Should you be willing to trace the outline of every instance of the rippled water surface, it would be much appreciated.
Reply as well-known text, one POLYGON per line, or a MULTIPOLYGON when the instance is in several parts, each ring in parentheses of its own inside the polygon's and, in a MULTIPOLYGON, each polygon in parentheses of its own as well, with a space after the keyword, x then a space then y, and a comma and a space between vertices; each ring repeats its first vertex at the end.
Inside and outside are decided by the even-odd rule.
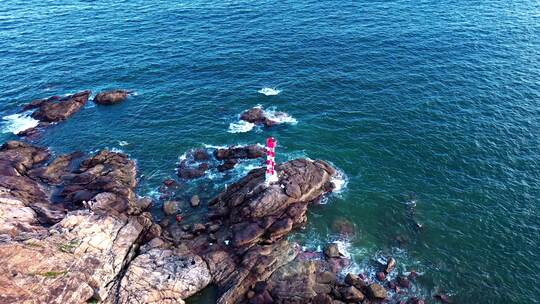
MULTIPOLYGON (((91 151, 105 147, 121 149, 137 159, 142 175, 140 194, 153 194, 163 179, 172 175, 179 156, 192 147, 261 142, 270 134, 279 139, 278 161, 301 156, 326 159, 342 169, 349 179, 345 190, 309 212, 309 225, 293 237, 312 249, 336 237, 331 227, 334 220, 344 218, 357 224, 356 236, 344 243, 359 269, 365 269, 374 256, 392 254, 397 257, 402 271, 418 270, 422 272, 416 292, 428 298, 438 291, 452 294, 456 303, 539 303, 540 207, 540 3, 536 0, 498 1, 316 1, 301 0, 278 3, 271 1, 30 1, 0 0, 0 114, 4 117, 15 114, 20 105, 36 98, 88 89, 125 88, 137 92, 126 103, 110 107, 88 106, 67 122, 51 127, 38 142, 60 153, 75 150, 91 151), (227 132, 243 110, 258 105, 286 112, 298 122, 266 130, 254 128, 248 132, 227 132), (266 86, 282 91, 277 95, 265 95, 257 92, 266 86), (416 198, 416 208, 401 202, 416 198), (423 230, 414 229, 414 220, 423 224, 423 230)), ((218 175, 212 185, 188 187, 186 191, 214 195, 227 180, 218 175)), ((14 119, 2 120, 0 140, 13 139, 14 119)), ((238 177, 249 168, 239 168, 226 182, 238 177)))

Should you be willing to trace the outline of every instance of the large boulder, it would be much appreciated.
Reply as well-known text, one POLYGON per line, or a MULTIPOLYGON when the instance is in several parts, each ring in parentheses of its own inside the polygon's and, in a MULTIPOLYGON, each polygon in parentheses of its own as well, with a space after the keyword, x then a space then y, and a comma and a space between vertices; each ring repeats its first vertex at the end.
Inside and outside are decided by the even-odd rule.
POLYGON ((78 93, 64 97, 54 97, 38 102, 34 102, 29 108, 36 108, 35 112, 32 115, 32 117, 42 122, 57 122, 65 120, 80 110, 86 103, 91 93, 90 91, 83 91, 78 93))
POLYGON ((277 124, 279 123, 275 121, 267 117, 267 116, 264 110, 260 107, 255 107, 248 110, 247 110, 240 115, 240 119, 257 125, 263 125, 267 127, 269 127, 277 124))
POLYGON ((192 253, 184 244, 177 247, 171 246, 163 246, 162 240, 156 239, 143 247, 140 254, 131 262, 127 271, 120 283, 119 293, 112 303, 183 303, 182 299, 186 299, 207 286, 211 280, 211 276, 207 265, 201 257, 192 253))
POLYGON ((114 90, 112 90, 101 92, 96 95, 94 99, 95 104, 106 105, 110 105, 119 103, 125 100, 129 96, 130 92, 126 90, 118 89, 114 90))
POLYGON ((251 159, 252 159, 265 157, 266 153, 264 147, 254 144, 255 145, 237 146, 232 146, 225 148, 219 148, 214 151, 214 156, 215 154, 216 159, 224 161, 225 160, 251 159))
POLYGON ((43 165, 48 160, 50 156, 49 152, 45 149, 33 146, 22 142, 15 141, 11 141, 4 144, 0 149, 0 233, 8 233, 13 236, 28 232, 35 230, 41 230, 39 227, 25 224, 35 224, 40 223, 46 225, 57 223, 64 217, 66 210, 60 205, 54 205, 50 203, 48 190, 46 186, 29 177, 28 174, 38 167, 43 165))

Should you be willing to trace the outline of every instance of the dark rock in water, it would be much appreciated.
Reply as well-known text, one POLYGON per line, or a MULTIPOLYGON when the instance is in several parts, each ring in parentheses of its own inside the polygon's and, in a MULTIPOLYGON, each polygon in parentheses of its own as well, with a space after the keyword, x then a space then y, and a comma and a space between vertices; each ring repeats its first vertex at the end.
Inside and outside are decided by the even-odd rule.
POLYGON ((198 149, 192 152, 194 160, 199 161, 206 161, 210 159, 210 155, 209 154, 206 150, 202 149, 198 149))
POLYGON ((377 275, 376 274, 378 280, 380 281, 384 281, 386 279, 386 275, 385 272, 378 272, 377 275))
POLYGON ((174 187, 178 186, 178 184, 175 180, 171 179, 167 179, 163 181, 163 185, 170 188, 170 187, 174 187))
POLYGON ((342 299, 346 301, 347 302, 359 302, 363 301, 365 297, 363 293, 359 290, 353 286, 349 286, 341 289, 340 292, 342 299))
POLYGON ((40 99, 34 100, 24 106, 23 107, 21 111, 23 112, 36 109, 42 106, 44 103, 49 102, 57 101, 61 99, 61 97, 59 96, 54 96, 44 99, 40 99))
POLYGON ((257 145, 249 145, 245 146, 233 146, 226 148, 220 148, 215 150, 214 154, 217 160, 223 160, 236 159, 234 160, 243 159, 250 159, 261 158, 266 156, 265 148, 261 146, 257 145))
POLYGON ((95 96, 94 101, 96 104, 105 105, 110 105, 119 103, 125 100, 129 96, 130 92, 126 90, 116 89, 118 90, 113 90, 101 92, 99 93, 95 96))
POLYGON ((390 257, 389 257, 387 261, 385 269, 385 273, 388 274, 392 272, 395 268, 396 264, 396 260, 394 258, 390 257))
POLYGON ((356 234, 356 225, 347 219, 341 218, 342 219, 337 219, 333 221, 332 226, 332 230, 335 232, 345 236, 351 236, 355 234, 356 234))
POLYGON ((415 280, 419 275, 419 273, 413 270, 409 272, 408 278, 411 280, 415 280))
POLYGON ((327 258, 328 266, 331 271, 337 273, 348 267, 351 263, 350 259, 342 257, 338 258, 327 258))
POLYGON ((34 112, 30 115, 39 122, 37 126, 21 131, 16 135, 26 137, 32 139, 38 137, 41 131, 52 123, 60 122, 67 119, 81 109, 86 103, 91 93, 90 91, 83 91, 72 95, 64 97, 55 96, 45 99, 35 100, 26 105, 22 109, 22 111, 34 110, 34 112))
POLYGON ((84 91, 69 96, 60 98, 54 97, 46 100, 38 104, 31 105, 37 107, 35 112, 32 115, 32 117, 42 122, 57 122, 65 120, 80 110, 86 103, 91 93, 90 91, 84 91))
POLYGON ((41 133, 42 130, 50 125, 50 123, 39 122, 37 126, 27 129, 17 133, 16 135, 22 137, 27 137, 27 139, 35 139, 39 137, 41 133))
POLYGON ((189 179, 199 178, 205 175, 205 172, 209 169, 209 165, 206 163, 202 163, 198 165, 198 166, 194 168, 189 166, 187 162, 188 161, 183 160, 180 164, 177 172, 180 178, 189 179))
POLYGON ((232 170, 236 165, 239 161, 236 159, 232 159, 226 159, 223 163, 218 166, 218 171, 222 172, 230 170, 232 170))
POLYGON ((367 287, 367 294, 370 299, 375 300, 379 300, 387 298, 388 295, 386 289, 382 286, 378 284, 372 284, 367 287))
POLYGON ((339 258, 344 256, 342 255, 344 254, 340 253, 338 245, 335 243, 331 243, 333 244, 329 244, 324 250, 325 255, 330 258, 339 258))
POLYGON ((410 288, 411 286, 411 284, 408 278, 404 276, 398 276, 397 279, 397 283, 403 288, 410 288))
POLYGON ((434 294, 434 299, 435 299, 440 302, 447 304, 452 303, 452 301, 448 295, 444 294, 436 294, 435 296, 434 294))
POLYGON ((270 119, 266 117, 266 115, 263 109, 259 107, 255 107, 246 111, 241 114, 240 119, 245 121, 259 125, 263 125, 267 127, 269 127, 277 124, 277 122, 270 119))

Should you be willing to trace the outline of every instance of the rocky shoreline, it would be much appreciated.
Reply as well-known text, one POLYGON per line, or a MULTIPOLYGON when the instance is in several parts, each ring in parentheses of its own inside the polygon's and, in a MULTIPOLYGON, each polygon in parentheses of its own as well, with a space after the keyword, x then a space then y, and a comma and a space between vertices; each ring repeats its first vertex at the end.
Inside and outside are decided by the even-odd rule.
MULTIPOLYGON (((347 273, 350 260, 343 255, 336 244, 328 244, 323 253, 303 251, 300 246, 287 240, 288 234, 306 223, 308 208, 334 189, 333 179, 338 173, 333 166, 322 160, 297 159, 278 165, 279 183, 264 186, 264 169, 255 169, 207 202, 193 197, 190 204, 204 212, 181 212, 176 204, 163 195, 161 203, 136 195, 138 180, 136 163, 125 154, 103 150, 89 156, 79 152, 54 157, 48 149, 20 141, 9 141, 0 148, 0 262, 4 269, 0 276, 0 303, 180 303, 209 286, 215 286, 219 293, 218 303, 226 304, 241 303, 424 303, 423 299, 408 296, 403 291, 412 287, 416 274, 387 276, 396 272, 396 259, 388 258, 376 278, 369 278, 365 274, 347 273), (163 203, 166 216, 158 222, 149 211, 151 205, 163 203)), ((190 163, 180 164, 178 174, 180 178, 202 177, 204 172, 188 171, 214 159, 230 166, 241 159, 262 157, 260 149, 253 147, 241 149, 235 147, 214 150, 213 155, 193 149, 189 157, 190 163)), ((82 107, 91 93, 84 92, 64 98, 33 102, 35 117, 66 119, 82 107)), ((177 192, 177 180, 164 180, 163 193, 177 192)))

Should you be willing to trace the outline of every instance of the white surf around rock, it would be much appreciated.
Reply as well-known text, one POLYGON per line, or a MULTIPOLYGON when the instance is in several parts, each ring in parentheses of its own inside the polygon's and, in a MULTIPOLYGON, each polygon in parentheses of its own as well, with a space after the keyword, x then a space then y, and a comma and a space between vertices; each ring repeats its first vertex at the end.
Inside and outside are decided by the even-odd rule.
POLYGON ((2 133, 10 133, 17 134, 28 129, 36 127, 39 123, 39 121, 31 117, 31 112, 26 112, 24 113, 19 113, 5 116, 1 119, 3 119, 2 133))

